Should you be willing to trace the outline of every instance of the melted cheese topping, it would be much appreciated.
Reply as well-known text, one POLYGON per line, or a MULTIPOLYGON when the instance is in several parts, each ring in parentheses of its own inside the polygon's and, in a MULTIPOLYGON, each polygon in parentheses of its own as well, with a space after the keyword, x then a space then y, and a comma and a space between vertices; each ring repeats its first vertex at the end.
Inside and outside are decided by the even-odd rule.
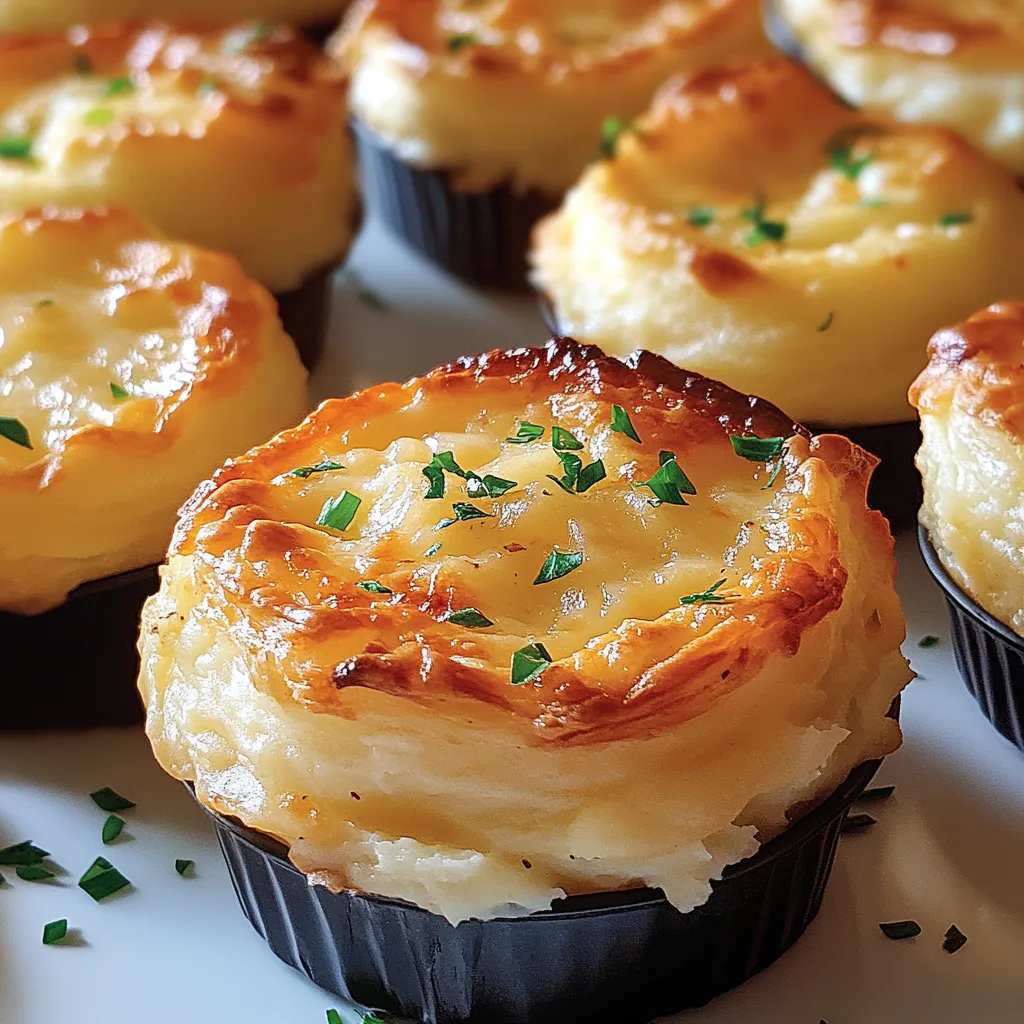
POLYGON ((9 34, 44 32, 65 29, 75 25, 92 25, 116 19, 155 17, 178 19, 202 19, 206 21, 225 23, 250 18, 280 19, 295 24, 306 24, 322 20, 329 20, 341 14, 346 4, 345 0, 159 0, 154 4, 153 0, 0 0, 0 33, 9 34))
POLYGON ((305 377, 292 343, 281 330, 270 295, 247 279, 233 259, 168 241, 162 234, 125 213, 26 214, 0 223, 0 416, 26 429, 31 449, 0 437, 0 610, 35 613, 60 603, 77 584, 158 561, 167 546, 177 507, 200 478, 223 460, 298 418, 306 408, 305 377))
POLYGON ((917 460, 924 482, 926 499, 920 516, 945 567, 961 586, 992 614, 1024 636, 1024 501, 1024 302, 1005 302, 985 309, 957 326, 937 333, 929 345, 930 364, 913 385, 910 397, 920 411, 924 440, 917 460))
POLYGON ((805 58, 851 103, 907 122, 940 124, 954 129, 983 148, 1018 174, 1024 174, 1024 4, 1017 0, 982 0, 968 5, 951 0, 776 0, 777 10, 799 42, 805 58))
POLYGON ((442 3, 435 0, 365 0, 355 8, 331 47, 352 75, 352 110, 405 161, 420 166, 452 170, 459 188, 480 192, 507 181, 521 191, 531 188, 557 195, 566 190, 597 150, 605 117, 630 119, 642 110, 659 84, 670 74, 767 54, 770 50, 761 30, 757 0, 603 0, 598 4, 580 4, 578 0, 539 4, 526 0, 442 3))
POLYGON ((287 28, 248 23, 214 31, 187 32, 160 25, 141 26, 124 23, 88 33, 82 28, 61 36, 0 40, 0 193, 0 213, 53 205, 68 207, 108 204, 131 209, 153 221, 171 236, 234 253, 249 273, 276 292, 292 290, 314 271, 340 258, 350 242, 354 205, 350 151, 344 128, 344 87, 336 68, 287 28))
POLYGON ((168 772, 195 782, 200 800, 288 843, 293 861, 315 882, 402 897, 456 920, 545 907, 559 895, 652 884, 685 911, 707 899, 710 879, 786 826, 790 809, 830 793, 855 764, 896 747, 899 729, 885 714, 910 674, 898 648, 905 628, 893 587, 892 539, 881 516, 866 509, 865 490, 873 459, 840 437, 809 439, 777 410, 645 354, 631 367, 562 339, 547 348, 466 359, 402 386, 384 385, 322 406, 304 424, 224 468, 185 506, 160 589, 143 615, 141 687, 155 753, 168 772), (573 433, 583 465, 602 459, 607 476, 582 493, 568 494, 547 476, 563 472, 552 443, 555 424, 573 433), (448 472, 444 497, 430 498, 423 468, 448 451, 461 469, 508 483, 500 497, 473 496, 471 482, 448 472), (681 504, 652 504, 647 481, 667 452, 674 452, 696 491, 681 504), (790 437, 783 465, 747 461, 733 452, 728 434, 790 437), (536 643, 554 662, 532 679, 514 678, 515 664, 536 643), (332 528, 317 521, 344 491, 361 499, 352 517, 332 528), (541 576, 552 551, 578 555, 580 564, 555 580, 541 576), (628 410, 641 443, 610 429, 615 404, 628 410), (508 442, 523 421, 544 427, 544 437, 525 445, 508 442), (445 524, 460 501, 485 515, 445 524), (489 620, 460 621, 468 608, 489 620))
POLYGON ((804 422, 843 426, 896 422, 912 418, 905 391, 920 368, 929 333, 1000 295, 1024 292, 1024 268, 1014 254, 1024 226, 1024 200, 1008 173, 945 130, 867 121, 833 101, 828 91, 795 65, 779 60, 668 83, 635 130, 620 137, 615 158, 592 165, 558 211, 537 227, 532 255, 535 284, 553 300, 562 330, 622 355, 637 344, 740 389, 759 392, 804 422))

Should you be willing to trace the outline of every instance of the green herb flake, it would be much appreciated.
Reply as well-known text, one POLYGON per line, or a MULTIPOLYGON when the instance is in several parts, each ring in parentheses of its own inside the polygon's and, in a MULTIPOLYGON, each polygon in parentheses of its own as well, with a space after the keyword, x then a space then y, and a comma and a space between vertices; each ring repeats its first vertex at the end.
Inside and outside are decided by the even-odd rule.
POLYGON ((460 467, 456 461, 451 451, 434 453, 430 463, 422 469, 422 474, 428 478, 429 486, 425 499, 432 499, 442 498, 445 493, 445 471, 464 479, 470 475, 460 467))
POLYGON ((940 644, 941 642, 939 637, 934 635, 925 635, 918 642, 918 647, 924 649, 934 648, 940 644))
POLYGON ((599 152, 602 159, 611 160, 615 158, 620 137, 624 131, 629 130, 629 123, 618 116, 609 116, 604 119, 601 129, 599 152))
POLYGON ((81 75, 89 75, 93 73, 94 67, 91 58, 85 52, 79 51, 72 56, 72 68, 75 73, 81 75))
POLYGON ((443 529, 462 521, 484 518, 493 518, 493 515, 482 510, 470 503, 464 502, 453 503, 454 517, 444 519, 433 528, 437 530, 443 529))
POLYGON ((329 460, 325 460, 318 463, 308 466, 296 468, 284 474, 283 477, 293 477, 306 479, 312 475, 316 474, 341 470, 345 468, 342 464, 329 460))
POLYGON ((341 531, 348 529, 352 522, 361 503, 361 499, 356 495, 346 490, 335 498, 328 498, 316 520, 316 525, 324 526, 341 531))
POLYGON ((880 923, 879 927, 883 934, 888 938, 895 941, 913 938, 921 934, 921 927, 917 922, 910 920, 904 921, 885 923, 880 923))
POLYGON ((112 814, 106 820, 103 825, 101 834, 103 844, 108 845, 118 838, 122 831, 125 823, 123 819, 116 815, 112 814))
POLYGON ((456 53, 465 47, 473 44, 477 42, 476 34, 470 32, 453 34, 446 39, 446 47, 452 53, 456 53))
POLYGON ((34 845, 31 840, 27 840, 0 850, 0 865, 11 866, 40 864, 50 853, 34 845))
POLYGON ((584 560, 584 552, 560 552, 554 548, 546 559, 533 583, 539 585, 552 582, 567 575, 581 566, 584 560))
POLYGON ((860 200, 858 204, 859 207, 867 209, 881 208, 890 205, 890 200, 880 197, 873 198, 868 198, 860 200))
POLYGON ((202 78, 197 89, 197 94, 202 97, 206 97, 215 94, 219 91, 219 86, 216 80, 208 76, 202 78))
POLYGON ((967 936, 963 934, 955 924, 952 924, 945 934, 942 946, 943 950, 950 954, 954 954, 967 943, 967 936))
POLYGON ((582 468, 579 472, 576 483, 576 491, 580 494, 584 493, 597 483, 606 478, 606 469, 603 460, 598 460, 582 468))
POLYGON ((514 437, 505 437, 506 443, 521 444, 528 444, 541 439, 545 431, 543 426, 538 425, 524 421, 519 423, 517 433, 514 437))
POLYGON ((97 903, 130 885, 130 881, 123 875, 108 861, 102 857, 98 857, 77 883, 97 903))
POLYGON ((884 801, 892 796, 896 788, 893 784, 871 788, 866 790, 857 798, 858 802, 874 803, 884 801))
POLYGON ((488 474, 482 478, 474 473, 468 473, 467 478, 467 494, 471 497, 485 497, 497 498, 518 486, 517 482, 488 474))
POLYGON ((637 433, 632 423, 630 416, 623 406, 613 405, 611 412, 611 428, 613 432, 620 433, 628 437, 637 443, 642 443, 641 439, 637 433))
POLYGON ((110 813, 131 809, 136 807, 135 803, 122 796, 108 786, 89 794, 91 799, 101 809, 110 813))
POLYGON ((448 617, 448 621, 454 624, 474 628, 486 628, 494 625, 493 621, 484 616, 477 608, 467 608, 452 612, 448 617))
POLYGON ((872 152, 859 157, 853 157, 850 146, 836 145, 828 150, 831 168, 837 171, 851 181, 856 181, 862 171, 876 159, 876 154, 872 152))
POLYGON ((376 594, 387 595, 393 594, 392 590, 377 581, 366 580, 357 582, 355 586, 365 591, 376 594))
POLYGON ((824 321, 819 324, 816 329, 819 332, 823 332, 829 330, 833 323, 834 319, 834 312, 830 311, 824 321))
POLYGON ((35 882, 48 880, 55 877, 55 873, 51 871, 41 864, 30 864, 18 865, 15 870, 18 877, 25 881, 35 882))
POLYGON ((635 482, 633 487, 648 487, 654 494, 658 502, 684 506, 688 504, 683 498, 683 494, 695 495, 697 490, 680 467, 673 452, 664 450, 659 453, 660 468, 649 480, 635 482))
POLYGON ((708 226, 713 222, 715 213, 714 208, 710 207, 695 207, 688 210, 686 214, 686 219, 689 224, 694 227, 703 228, 708 226))
POLYGON ((114 382, 110 382, 110 391, 113 398, 118 401, 126 399, 129 397, 129 392, 120 385, 114 382))
POLYGON ((389 1022, 372 1011, 371 1011, 364 1014, 362 1024, 389 1024, 389 1022))
POLYGON ((753 248, 767 241, 773 241, 780 242, 784 240, 787 229, 783 222, 769 220, 764 217, 765 203, 763 197, 758 197, 754 206, 743 210, 740 215, 744 218, 753 222, 754 228, 746 238, 746 243, 749 247, 753 248))
POLYGON ((764 438, 730 435, 730 440, 735 454, 749 461, 763 463, 770 461, 783 455, 786 439, 782 437, 764 438))
POLYGON ((0 416, 0 436, 24 448, 31 450, 33 446, 30 441, 28 430, 21 421, 15 418, 0 416))
POLYGON ((112 97, 135 91, 135 86, 131 78, 126 76, 119 76, 109 80, 102 94, 106 97, 112 97))
POLYGON ((531 682, 540 676, 553 661, 548 651, 542 643, 538 642, 529 645, 516 651, 513 655, 511 666, 511 685, 516 686, 531 682))
POLYGON ((39 300, 35 304, 35 308, 39 309, 51 307, 55 305, 55 300, 51 298, 47 298, 39 300))
POLYGON ((358 300, 364 305, 379 311, 387 311, 391 308, 377 293, 367 286, 358 273, 352 268, 346 266, 342 272, 342 277, 352 288, 358 300))
POLYGON ((877 820, 869 814, 851 814, 847 816, 841 828, 842 834, 853 834, 865 831, 877 824, 877 820))
POLYGON ((326 1016, 327 1024, 345 1024, 340 1014, 336 1009, 328 1009, 326 1012, 326 1016))
POLYGON ((58 943, 67 937, 68 929, 68 923, 67 919, 55 920, 44 925, 42 936, 42 943, 45 945, 50 945, 58 943))
POLYGON ((966 212, 949 212, 939 217, 938 222, 939 227, 949 227, 967 224, 973 222, 974 218, 973 214, 966 212))
POLYGON ((720 604, 725 603, 731 599, 716 592, 727 582, 724 577, 717 581, 706 590, 701 592, 684 596, 679 599, 680 605, 684 606, 708 604, 720 604))
POLYGON ((250 28, 240 32, 232 32, 225 41, 224 48, 226 52, 237 55, 242 53, 254 44, 267 38, 270 34, 274 27, 273 23, 268 21, 258 21, 250 28))
POLYGON ((431 545, 424 553, 424 557, 431 557, 439 552, 442 546, 440 542, 438 542, 431 545))
POLYGON ((26 136, 2 136, 0 140, 0 159, 30 160, 32 156, 33 140, 26 136))
POLYGON ((105 126, 110 124, 115 120, 116 116, 115 111, 111 108, 102 107, 104 108, 95 108, 86 113, 84 120, 87 125, 97 127, 105 126))
POLYGON ((182 877, 194 877, 194 861, 190 859, 175 859, 175 870, 178 875, 182 877))
POLYGON ((572 451, 582 450, 584 446, 570 431, 556 425, 552 426, 552 448, 557 451, 572 451))

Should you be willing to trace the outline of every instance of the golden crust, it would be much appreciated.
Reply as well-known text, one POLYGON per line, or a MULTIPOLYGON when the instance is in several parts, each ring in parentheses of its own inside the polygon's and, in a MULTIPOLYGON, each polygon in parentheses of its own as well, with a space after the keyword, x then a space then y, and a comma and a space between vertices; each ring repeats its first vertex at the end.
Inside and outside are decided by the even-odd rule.
POLYGON ((1024 173, 1024 131, 1021 126, 1020 97, 1024 79, 1024 10, 1019 5, 994 2, 975 3, 969 7, 947 0, 932 0, 925 4, 894 0, 777 0, 778 11, 799 43, 807 61, 849 101, 861 107, 909 122, 942 124, 956 130, 1019 173, 1024 173))
POLYGON ((125 212, 44 210, 0 220, 0 415, 16 419, 28 432, 31 448, 0 440, 0 567, 0 608, 34 612, 58 603, 77 583, 154 562, 165 550, 175 509, 196 479, 234 450, 257 441, 302 413, 305 406, 304 376, 292 345, 280 329, 272 296, 245 276, 234 258, 177 243, 125 212))
POLYGON ((705 901, 711 878, 786 826, 789 813, 826 795, 859 761, 895 749, 900 735, 885 712, 910 675, 899 650, 905 628, 894 590, 893 542, 884 519, 864 502, 874 458, 837 435, 812 438, 774 407, 643 352, 624 363, 563 337, 546 346, 465 358, 405 384, 385 384, 324 404, 301 425, 224 467, 184 507, 160 588, 143 615, 141 689, 156 757, 176 777, 194 780, 200 800, 288 843, 292 859, 314 882, 398 896, 458 919, 543 907, 560 894, 656 884, 683 910, 705 901), (428 499, 424 468, 437 454, 502 485, 501 495, 472 499, 481 517, 439 522, 474 486, 451 471, 443 499, 428 499), (556 425, 574 433, 581 467, 601 460, 606 475, 583 493, 567 493, 553 480, 563 460, 553 448, 556 425), (697 493, 656 506, 645 484, 673 451, 697 493), (729 435, 787 438, 785 458, 753 462, 735 454, 729 435), (512 667, 529 644, 543 644, 553 661, 540 675, 514 684, 512 667), (340 531, 314 522, 345 490, 362 501, 340 531), (579 563, 553 580, 539 572, 555 550, 579 563), (640 442, 610 428, 614 405, 627 411, 640 442), (523 422, 544 428, 544 438, 520 445, 507 441, 523 422), (451 620, 471 608, 486 621, 451 620))
POLYGON ((556 195, 568 187, 598 147, 602 121, 613 114, 628 120, 642 109, 658 85, 672 73, 711 66, 724 61, 765 55, 771 50, 762 33, 757 0, 650 0, 604 4, 598 12, 577 4, 540 4, 517 0, 482 5, 466 2, 452 5, 433 0, 365 0, 354 7, 329 48, 353 75, 352 110, 409 163, 453 170, 462 188, 477 192, 509 179, 517 188, 536 188, 556 195), (534 116, 542 106, 546 118, 534 116))
POLYGON ((1024 636, 1024 605, 1021 582, 1024 577, 1024 549, 1020 541, 1024 528, 1020 496, 1024 491, 1024 302, 1008 301, 989 306, 956 326, 939 331, 929 343, 930 362, 910 389, 910 398, 922 417, 923 443, 917 459, 925 485, 925 501, 920 516, 943 563, 960 585, 995 616, 1024 636))
POLYGON ((0 159, 0 212, 41 206, 121 205, 153 220, 170 235, 235 253, 248 271, 276 292, 294 289, 314 270, 341 257, 350 239, 354 206, 350 150, 344 130, 345 83, 338 67, 288 27, 247 23, 213 29, 195 29, 158 23, 118 22, 58 35, 12 36, 0 39, 0 133, 32 144, 27 159, 0 159))
POLYGON ((756 390, 806 422, 844 426, 909 420, 906 389, 921 365, 925 340, 940 324, 956 320, 995 296, 1024 289, 1024 272, 1010 255, 1024 226, 1024 201, 1009 174, 945 129, 902 125, 849 111, 810 75, 792 62, 777 60, 695 74, 666 83, 647 113, 619 138, 614 157, 591 165, 558 211, 537 226, 532 255, 535 285, 552 299, 563 329, 618 354, 625 339, 743 390, 756 390), (755 229, 759 199, 761 217, 775 237, 755 229))

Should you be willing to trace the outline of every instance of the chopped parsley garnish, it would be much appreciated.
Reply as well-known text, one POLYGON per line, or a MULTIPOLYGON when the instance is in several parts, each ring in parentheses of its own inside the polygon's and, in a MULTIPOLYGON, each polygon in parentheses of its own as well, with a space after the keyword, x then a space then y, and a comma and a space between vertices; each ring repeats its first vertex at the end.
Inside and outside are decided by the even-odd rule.
POLYGON ((786 439, 782 437, 764 438, 730 435, 730 440, 735 454, 749 461, 761 463, 770 461, 777 458, 783 454, 786 439))
POLYGON ((506 443, 523 444, 527 444, 541 439, 546 429, 542 426, 527 422, 520 422, 517 433, 514 437, 505 437, 506 443))
POLYGON ((611 412, 611 428, 613 432, 621 433, 637 443, 642 443, 641 439, 635 430, 628 412, 621 406, 613 404, 611 412))
POLYGON ((941 642, 939 636, 927 635, 919 639, 917 647, 925 649, 932 648, 938 646, 941 642))
POLYGON ((605 118, 602 124, 599 151, 602 158, 608 160, 615 159, 620 135, 629 129, 629 123, 618 116, 610 116, 605 118))
POLYGON ((517 482, 488 474, 482 478, 471 472, 466 475, 467 483, 467 494, 471 497, 488 497, 495 498, 499 497, 508 491, 518 486, 517 482))
POLYGON ((850 814, 845 820, 841 828, 842 834, 851 834, 865 831, 878 823, 872 815, 863 814, 850 814))
POLYGON ((126 76, 121 76, 110 79, 105 87, 103 96, 110 97, 134 91, 135 86, 131 78, 126 76))
POLYGON ((371 1011, 364 1014, 362 1024, 389 1024, 389 1022, 382 1018, 372 1011, 371 1011))
POLYGON ((709 226, 713 221, 715 213, 714 208, 710 207, 695 207, 688 210, 686 216, 687 222, 692 226, 701 228, 709 226))
POLYGON ((834 145, 827 150, 830 162, 830 166, 851 181, 855 181, 866 167, 875 160, 877 154, 870 152, 860 157, 853 157, 851 148, 846 145, 834 145))
POLYGON ((891 797, 894 792, 896 787, 893 785, 887 785, 872 788, 865 790, 857 799, 858 802, 880 802, 891 797))
POLYGON ((370 580, 356 582, 355 586, 370 593, 386 595, 392 595, 393 591, 379 582, 370 580))
POLYGON ((225 42, 224 47, 225 51, 232 54, 241 54, 253 44, 266 38, 271 32, 274 26, 270 21, 258 21, 250 28, 242 32, 232 32, 225 42))
POLYGON ((680 605, 685 606, 705 604, 718 604, 725 603, 731 599, 716 592, 726 583, 724 576, 703 592, 687 595, 679 599, 680 605))
POLYGON ((90 794, 91 799, 101 809, 110 813, 131 809, 137 807, 135 803, 122 796, 108 786, 90 794))
POLYGON ((112 814, 105 820, 102 830, 102 840, 103 844, 107 845, 113 842, 121 833, 125 823, 123 819, 116 815, 112 814))
POLYGON ((424 557, 431 557, 440 551, 441 547, 442 546, 440 542, 436 542, 429 547, 424 553, 424 557))
POLYGON ((445 491, 445 472, 449 472, 465 480, 469 474, 461 468, 455 460, 452 451, 434 453, 431 461, 422 471, 423 475, 427 477, 430 485, 424 498, 433 499, 444 497, 445 491))
POLYGON ((966 944, 967 938, 959 929, 955 924, 952 924, 945 934, 942 946, 943 950, 950 954, 954 954, 966 944))
POLYGON ((582 565, 584 558, 584 552, 560 552, 554 548, 546 559, 534 581, 534 585, 545 584, 564 577, 582 565))
POLYGON ((766 241, 773 241, 780 242, 784 240, 787 229, 785 223, 778 221, 772 221, 764 218, 764 198, 758 198, 754 206, 742 211, 742 216, 754 223, 754 229, 747 235, 746 244, 752 248, 766 241))
POLYGON ((448 617, 448 621, 455 624, 473 628, 485 628, 494 625, 493 621, 484 616, 477 608, 467 608, 452 612, 448 617))
POLYGON ((95 108, 87 112, 84 119, 86 124, 92 126, 104 126, 113 122, 116 116, 115 111, 111 108, 95 108))
POLYGON ((35 304, 35 308, 39 309, 44 308, 52 307, 55 303, 54 299, 49 298, 39 300, 35 304))
POLYGON ((529 645, 516 651, 513 655, 511 666, 511 684, 515 686, 522 685, 535 679, 541 675, 552 662, 550 654, 542 643, 538 642, 529 645))
POLYGON ((818 325, 816 329, 819 332, 827 331, 831 327, 834 320, 834 312, 830 311, 824 321, 818 325))
POLYGON ((194 866, 194 861, 190 859, 175 859, 175 869, 178 875, 184 877, 194 873, 192 870, 194 866))
POLYGON ((584 446, 570 431, 556 425, 552 425, 552 446, 554 450, 559 451, 582 450, 584 446))
POLYGON ((82 876, 77 885, 98 902, 131 884, 129 880, 123 875, 108 861, 102 857, 98 857, 82 876))
POLYGON ((648 480, 635 482, 633 487, 647 487, 651 489, 658 503, 667 503, 675 505, 688 505, 682 494, 696 495, 697 490, 679 466, 674 452, 662 450, 659 454, 660 469, 648 480))
POLYGON ((939 226, 944 227, 949 227, 971 223, 974 219, 973 214, 966 212, 949 212, 941 216, 938 221, 939 226))
POLYGON ((336 497, 327 500, 316 520, 316 525, 324 526, 341 531, 346 530, 351 524, 361 503, 361 499, 356 495, 346 490, 336 497))
POLYGON ((28 160, 32 157, 33 140, 26 136, 2 136, 0 140, 0 158, 7 159, 28 160))
POLYGON ((36 864, 18 865, 15 870, 18 877, 25 881, 35 882, 48 880, 55 877, 55 873, 51 871, 41 864, 35 863, 36 864))
POLYGON ((446 48, 452 53, 456 53, 466 46, 476 43, 477 39, 475 34, 471 32, 453 34, 446 39, 446 48))
POLYGON ((21 421, 15 418, 0 416, 0 436, 20 446, 31 450, 32 446, 27 429, 21 421))
POLYGON ((918 923, 911 920, 887 923, 880 923, 879 928, 886 937, 892 940, 900 940, 912 938, 921 934, 921 929, 918 923))
POLYGON ((120 385, 114 382, 110 382, 110 390, 112 397, 116 400, 122 400, 129 397, 129 392, 120 385))
POLYGON ((49 856, 49 852, 34 845, 30 839, 20 843, 12 845, 0 851, 0 865, 12 866, 23 865, 32 865, 41 863, 43 859, 49 856))
POLYGON ((346 266, 342 272, 342 278, 351 285, 357 298, 362 304, 379 311, 387 311, 390 307, 377 293, 367 286, 358 273, 350 267, 346 266))
POLYGON ((75 72, 80 75, 88 75, 92 73, 94 69, 92 61, 88 54, 80 51, 74 54, 72 60, 72 67, 75 72))
POLYGON ((61 942, 67 936, 68 930, 68 923, 67 919, 55 920, 44 925, 42 936, 42 944, 49 945, 61 942))
POLYGON ((890 200, 880 197, 863 199, 857 204, 862 208, 868 209, 877 208, 881 208, 890 205, 890 200))
POLYGON ((558 486, 568 493, 573 493, 573 489, 577 482, 583 465, 581 458, 571 452, 555 452, 562 465, 564 473, 562 479, 547 473, 548 478, 555 482, 558 486))
POLYGON ((460 521, 464 521, 482 518, 493 518, 493 515, 482 510, 468 502, 453 503, 454 517, 444 519, 433 528, 436 530, 444 529, 460 521))
POLYGON ((318 463, 308 466, 296 468, 284 474, 283 477, 294 477, 305 479, 315 474, 335 471, 344 469, 343 465, 333 461, 325 460, 318 463))
POLYGON ((345 1024, 339 1012, 335 1009, 327 1009, 326 1014, 327 1024, 345 1024))
POLYGON ((590 489, 596 483, 606 478, 606 469, 603 460, 599 460, 589 464, 581 469, 578 474, 576 482, 576 493, 583 493, 590 489))

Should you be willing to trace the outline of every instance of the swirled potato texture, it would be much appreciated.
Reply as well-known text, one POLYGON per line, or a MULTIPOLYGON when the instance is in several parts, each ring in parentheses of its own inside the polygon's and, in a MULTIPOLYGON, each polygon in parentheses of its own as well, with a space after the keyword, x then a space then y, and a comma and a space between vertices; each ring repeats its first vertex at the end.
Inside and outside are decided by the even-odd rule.
POLYGON ((45 206, 86 207, 102 204, 131 209, 155 223, 171 237, 233 253, 251 275, 276 293, 293 290, 317 269, 341 258, 351 238, 354 198, 350 149, 345 132, 344 83, 338 67, 288 27, 259 22, 195 31, 165 25, 123 22, 92 29, 76 28, 65 34, 0 38, 0 213, 45 206))
POLYGON ((418 166, 451 170, 459 187, 479 192, 507 182, 519 190, 534 189, 557 196, 564 192, 598 151, 603 120, 608 117, 631 118, 643 110, 660 84, 671 74, 769 54, 756 0, 603 0, 599 4, 572 0, 492 0, 483 4, 469 0, 364 0, 355 6, 330 47, 352 76, 351 109, 405 161, 418 166))
POLYGON ((183 18, 224 23, 251 18, 279 19, 295 24, 305 24, 339 17, 346 5, 345 0, 35 0, 0 0, 0 33, 9 34, 46 32, 65 29, 78 25, 92 25, 115 19, 154 17, 178 19, 183 18))
POLYGON ((562 330, 620 355, 640 345, 677 363, 764 396, 803 422, 839 427, 904 421, 914 417, 905 392, 923 364, 930 333, 998 297, 1024 291, 1024 267, 1014 254, 1024 226, 1024 199, 1008 172, 946 130, 873 121, 845 108, 800 67, 782 60, 701 74, 667 84, 647 113, 619 137, 613 156, 590 167, 557 212, 537 227, 533 246, 534 281, 554 302, 562 330))
POLYGON ((775 0, 779 14, 800 46, 805 59, 848 100, 858 106, 908 122, 941 124, 959 132, 1019 175, 1024 174, 1024 6, 1017 0, 976 0, 971 4, 942 0, 775 0))
POLYGON ((992 305, 959 324, 936 333, 929 345, 930 362, 911 388, 911 399, 920 412, 924 440, 916 460, 926 486, 921 518, 946 569, 979 604, 1017 632, 1024 636, 1024 412, 1024 302, 1008 301, 992 305))
POLYGON ((897 747, 900 729, 885 713, 909 675, 899 649, 905 627, 893 586, 892 540, 883 517, 865 507, 865 487, 874 459, 841 437, 811 438, 772 407, 643 353, 630 366, 563 338, 547 346, 465 359, 402 385, 386 384, 322 405, 304 424, 225 467, 184 507, 159 594, 146 607, 140 644, 148 732, 161 765, 178 778, 193 780, 200 800, 288 843, 293 861, 316 883, 401 897, 457 920, 544 908, 559 895, 653 884, 684 911, 707 899, 710 879, 787 826, 787 815, 832 791, 857 763, 897 747))
POLYGON ((31 212, 0 221, 0 610, 33 613, 58 605, 77 584, 161 561, 169 542, 177 508, 200 480, 233 453, 243 451, 299 419, 308 408, 304 372, 291 340, 282 331, 271 295, 246 277, 233 258, 171 241, 130 214, 104 211, 31 212))

